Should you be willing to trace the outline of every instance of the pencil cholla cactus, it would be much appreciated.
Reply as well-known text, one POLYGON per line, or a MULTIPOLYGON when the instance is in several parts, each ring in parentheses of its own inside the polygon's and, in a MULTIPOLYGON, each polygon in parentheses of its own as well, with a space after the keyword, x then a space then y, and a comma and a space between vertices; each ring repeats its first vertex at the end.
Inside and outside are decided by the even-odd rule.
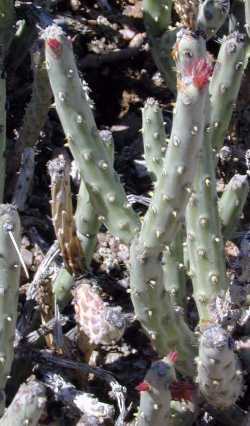
POLYGON ((139 390, 141 394, 139 411, 137 417, 136 426, 161 426, 169 424, 171 414, 170 411, 170 405, 171 397, 170 386, 176 379, 174 365, 177 358, 177 352, 172 352, 166 357, 153 363, 147 373, 143 382, 137 386, 137 390, 139 390))
POLYGON ((197 361, 198 365, 198 382, 201 393, 212 406, 222 410, 231 407, 237 400, 242 393, 243 379, 240 363, 237 356, 234 352, 232 339, 228 333, 219 325, 212 325, 205 330, 201 336, 199 352, 199 357, 197 361))

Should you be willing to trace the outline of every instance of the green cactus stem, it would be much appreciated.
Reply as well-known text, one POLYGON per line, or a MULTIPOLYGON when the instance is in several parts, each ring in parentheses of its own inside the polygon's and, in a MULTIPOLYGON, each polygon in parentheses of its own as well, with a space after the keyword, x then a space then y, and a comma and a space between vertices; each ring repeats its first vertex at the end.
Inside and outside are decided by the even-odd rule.
POLYGON ((152 55, 156 65, 164 78, 168 88, 174 93, 176 92, 176 77, 174 69, 174 62, 171 56, 171 51, 176 39, 176 30, 169 29, 171 22, 172 0, 143 0, 143 6, 142 4, 145 28, 151 45, 152 55))
POLYGON ((139 411, 136 418, 136 426, 161 426, 170 425, 170 405, 171 397, 170 386, 176 379, 174 366, 176 354, 171 352, 167 357, 153 363, 147 373, 143 382, 137 386, 137 390, 139 390, 141 394, 139 411))
MULTIPOLYGON (((98 217, 94 208, 91 202, 90 196, 86 186, 82 178, 80 184, 77 201, 77 207, 75 213, 75 221, 76 225, 77 235, 80 240, 85 256, 86 266, 89 267, 92 259, 93 254, 95 250, 97 242, 97 233, 100 227, 100 222, 98 221, 98 217)), ((114 159, 114 143, 111 131, 105 130, 101 130, 100 135, 101 139, 105 147, 111 162, 113 165, 114 159)))
POLYGON ((175 241, 163 252, 163 256, 162 260, 164 277, 164 284, 166 291, 168 291, 170 295, 171 303, 176 306, 181 306, 179 307, 185 308, 186 304, 186 276, 184 264, 183 242, 185 239, 185 233, 183 229, 180 229, 176 236, 175 241))
POLYGON ((247 64, 247 45, 246 36, 238 32, 234 32, 225 38, 223 40, 215 66, 209 88, 211 104, 210 126, 212 146, 217 152, 222 148, 226 134, 232 115, 233 110, 238 96, 241 83, 245 68, 247 64))
POLYGON ((5 158, 6 140, 6 82, 4 78, 0 78, 0 202, 3 202, 4 191, 5 179, 5 174, 6 162, 5 158))
POLYGON ((198 365, 198 375, 197 379, 201 393, 210 405, 217 409, 224 410, 232 406, 238 399, 242 392, 243 380, 241 367, 237 356, 233 351, 231 338, 223 328, 217 325, 213 325, 205 330, 201 337, 199 351, 199 357, 197 361, 198 365))
POLYGON ((39 420, 45 409, 46 401, 46 390, 45 386, 41 383, 35 380, 31 380, 21 385, 16 395, 6 411, 0 421, 0 426, 21 426, 25 425, 30 426, 36 426, 39 424, 39 420))
MULTIPOLYGON (((18 295, 18 291, 20 272, 20 261, 15 247, 13 243, 15 241, 18 247, 20 244, 20 224, 19 217, 16 210, 12 205, 0 205, 0 308, 1 312, 0 329, 0 390, 2 395, 7 379, 7 377, 10 373, 12 363, 14 355, 14 349, 13 344, 15 333, 15 328, 17 316, 18 295)), ((4 408, 2 399, 1 397, 0 412, 2 412, 4 408)))
POLYGON ((213 37, 224 23, 228 15, 230 7, 230 0, 205 0, 200 2, 199 9, 197 19, 197 28, 202 31, 206 33, 208 39, 209 38, 213 37))
POLYGON ((171 304, 169 293, 164 289, 163 270, 161 267, 159 255, 155 255, 153 251, 145 250, 142 254, 139 242, 135 239, 131 246, 131 298, 134 306, 136 317, 151 340, 152 344, 161 357, 169 351, 177 349, 179 355, 176 367, 179 371, 185 375, 192 376, 194 373, 194 365, 193 361, 196 351, 196 340, 193 333, 189 329, 184 320, 184 316, 181 308, 175 307, 171 304))
POLYGON ((162 35, 168 28, 171 22, 172 0, 143 0, 143 4, 142 6, 143 10, 145 27, 149 34, 149 36, 158 37, 162 35))
POLYGON ((244 1, 245 7, 245 23, 246 23, 245 25, 248 36, 249 38, 250 36, 250 0, 246 0, 244 1))
POLYGON ((218 204, 219 208, 219 214, 222 225, 222 233, 225 240, 230 239, 233 237, 235 231, 243 211, 244 206, 248 196, 249 188, 248 179, 247 175, 236 174, 232 178, 226 187, 220 199, 218 204))
POLYGON ((36 45, 31 54, 31 58, 33 74, 33 82, 31 99, 26 109, 21 130, 19 136, 19 145, 22 147, 33 147, 39 138, 40 133, 45 123, 52 100, 52 94, 45 62, 44 52, 42 48, 36 45))
POLYGON ((74 279, 72 275, 64 268, 62 268, 58 273, 53 283, 53 293, 55 294, 56 300, 56 301, 59 305, 59 306, 63 308, 70 300, 72 296, 71 295, 71 290, 73 286, 74 282, 74 279))
POLYGON ((158 178, 151 204, 145 216, 140 235, 133 243, 131 247, 131 294, 136 316, 152 340, 157 351, 162 355, 168 350, 172 350, 178 339, 180 346, 186 340, 185 348, 176 346, 187 373, 190 360, 188 353, 194 353, 193 340, 187 327, 179 326, 177 331, 176 316, 163 284, 163 271, 159 264, 162 251, 170 244, 178 231, 190 194, 203 134, 205 119, 205 105, 208 93, 207 84, 211 69, 210 65, 207 60, 204 40, 200 37, 195 37, 189 33, 181 31, 178 44, 181 60, 181 66, 179 70, 179 88, 170 141, 164 160, 161 176, 158 178), (197 79, 200 74, 202 70, 202 86, 197 79), (190 55, 190 49, 195 55, 190 55), (178 333, 183 336, 178 338, 178 333))
POLYGON ((74 57, 71 43, 57 25, 51 25, 44 32, 47 65, 50 82, 55 98, 56 108, 64 130, 68 144, 75 160, 81 176, 85 183, 92 203, 97 212, 99 221, 105 224, 111 232, 125 242, 129 243, 140 226, 138 217, 127 202, 126 195, 117 175, 114 170, 105 148, 102 143, 86 94, 79 77, 74 57))
POLYGON ((162 171, 155 188, 151 204, 146 214, 139 238, 140 245, 145 249, 155 250, 155 255, 159 254, 167 243, 171 242, 177 231, 190 195, 191 187, 195 173, 198 156, 201 146, 205 122, 205 106, 208 94, 207 84, 211 69, 206 55, 205 42, 202 37, 195 37, 190 34, 181 32, 178 48, 181 53, 179 76, 179 89, 174 113, 172 130, 169 145, 163 163, 162 171), (198 52, 196 57, 190 58, 187 48, 189 45, 198 52), (200 70, 202 79, 200 82, 200 70))
POLYGON ((165 132, 164 123, 163 119, 162 112, 157 101, 152 98, 148 98, 142 110, 142 127, 144 150, 144 155, 148 171, 153 175, 155 180, 161 173, 163 165, 163 161, 167 147, 167 137, 165 132))
POLYGON ((14 34, 14 28, 16 19, 15 15, 14 2, 13 0, 1 0, 0 3, 0 202, 3 202, 4 187, 5 181, 5 174, 6 162, 5 158, 6 140, 6 78, 4 69, 6 56, 11 42, 14 34))
POLYGON ((217 205, 216 176, 215 178, 214 156, 212 150, 212 143, 214 148, 220 149, 223 144, 225 135, 231 118, 233 107, 232 103, 236 100, 244 68, 244 61, 239 63, 239 58, 245 58, 245 37, 238 33, 234 33, 225 39, 222 45, 209 87, 211 104, 210 111, 208 106, 206 130, 202 153, 194 183, 194 192, 186 210, 186 217, 188 252, 190 263, 190 273, 193 284, 193 294, 198 310, 201 322, 210 320, 209 307, 218 294, 227 287, 225 268, 224 250, 217 205))
POLYGON ((16 20, 15 9, 13 0, 1 0, 0 3, 0 69, 2 75, 4 64, 4 62, 10 45, 15 32, 15 26, 16 20))
POLYGON ((205 137, 197 172, 194 182, 194 192, 189 201, 186 211, 186 222, 188 254, 190 265, 190 269, 189 273, 192 279, 193 287, 193 296, 195 300, 199 314, 200 323, 205 322, 210 320, 210 307, 217 295, 227 288, 223 240, 221 232, 217 203, 216 180, 213 153, 209 138, 205 137))

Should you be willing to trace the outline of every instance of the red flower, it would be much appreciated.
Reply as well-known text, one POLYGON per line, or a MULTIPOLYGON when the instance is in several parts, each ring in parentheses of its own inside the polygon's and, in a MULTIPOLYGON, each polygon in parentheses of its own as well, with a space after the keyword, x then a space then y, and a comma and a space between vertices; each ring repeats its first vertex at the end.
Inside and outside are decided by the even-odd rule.
POLYGON ((62 45, 60 41, 56 39, 52 38, 48 39, 47 38, 47 43, 56 58, 59 58, 62 52, 62 45))
POLYGON ((176 363, 178 356, 178 352, 172 351, 174 352, 170 352, 167 356, 167 359, 169 363, 174 364, 176 363))
POLYGON ((209 78, 210 78, 212 74, 213 68, 212 64, 206 59, 208 58, 202 58, 191 61, 191 62, 184 71, 184 78, 187 77, 191 77, 192 79, 193 84, 199 89, 201 89, 208 84, 209 78))
POLYGON ((148 391, 150 390, 150 386, 148 382, 144 381, 146 382, 142 382, 138 385, 137 385, 135 389, 140 392, 148 391))

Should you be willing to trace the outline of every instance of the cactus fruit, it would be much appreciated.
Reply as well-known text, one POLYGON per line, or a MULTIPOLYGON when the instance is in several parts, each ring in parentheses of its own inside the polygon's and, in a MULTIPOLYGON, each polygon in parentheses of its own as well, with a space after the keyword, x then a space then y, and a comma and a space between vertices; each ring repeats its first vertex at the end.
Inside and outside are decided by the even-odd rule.
POLYGON ((167 147, 167 142, 163 119, 162 112, 157 101, 152 98, 148 98, 142 111, 142 127, 144 150, 144 155, 148 171, 153 174, 155 180, 159 176, 160 176, 163 164, 163 161, 167 147))
POLYGON ((197 28, 205 33, 209 39, 216 34, 219 29, 224 23, 228 15, 230 7, 230 0, 200 0, 199 10, 197 18, 197 28))
POLYGON ((218 409, 223 410, 233 405, 241 395, 243 383, 242 372, 238 358, 233 350, 232 339, 224 329, 218 325, 213 325, 206 329, 201 336, 199 351, 198 366, 198 375, 197 379, 201 393, 206 399, 209 404, 218 409))
POLYGON ((238 32, 235 32, 224 38, 216 61, 214 70, 209 87, 211 106, 211 114, 209 122, 211 139, 213 148, 218 151, 222 148, 228 127, 231 119, 234 106, 238 96, 241 83, 247 61, 247 43, 246 36, 238 32))
POLYGON ((18 292, 20 272, 20 261, 15 247, 13 243, 14 239, 18 247, 20 244, 20 224, 19 217, 16 210, 12 205, 0 205, 0 304, 1 310, 0 333, 0 385, 1 397, 0 410, 1 414, 4 407, 2 398, 7 378, 10 372, 14 354, 14 349, 13 345, 15 333, 15 328, 17 316, 18 292))
POLYGON ((176 11, 179 16, 182 25, 190 29, 195 30, 196 26, 196 22, 198 11, 199 4, 199 0, 175 0, 174 5, 176 11))
POLYGON ((225 240, 232 238, 236 229, 246 201, 248 195, 249 189, 248 179, 247 175, 236 174, 232 178, 226 187, 219 201, 219 213, 220 219, 222 223, 222 230, 223 236, 225 240))
POLYGON ((74 297, 73 302, 76 314, 75 317, 80 328, 88 337, 91 343, 98 345, 109 345, 113 344, 123 336, 126 326, 125 316, 122 312, 121 308, 118 306, 113 307, 103 300, 101 293, 101 289, 93 279, 81 278, 76 282, 76 286, 73 292, 74 297))
POLYGON ((166 357, 158 361, 153 362, 145 377, 143 383, 139 384, 136 389, 140 391, 141 394, 139 410, 136 421, 136 426, 161 426, 170 424, 170 405, 171 397, 170 386, 176 379, 174 367, 177 356, 177 352, 172 352, 166 357))
POLYGON ((65 265, 69 272, 78 274, 83 272, 85 261, 83 250, 79 240, 76 234, 76 229, 73 216, 72 197, 70 186, 70 166, 63 156, 64 155, 59 155, 56 159, 52 160, 48 163, 48 169, 51 179, 51 187, 52 201, 51 205, 52 209, 52 215, 55 232, 57 237, 64 261, 65 265))
POLYGON ((92 203, 97 212, 100 222, 104 223, 111 231, 115 235, 121 238, 124 242, 129 243, 139 228, 139 220, 127 202, 126 195, 117 175, 114 170, 108 155, 99 135, 94 118, 87 99, 86 94, 79 77, 73 54, 72 45, 58 26, 52 24, 44 32, 47 65, 50 82, 55 98, 56 108, 64 129, 67 141, 76 162, 80 174, 86 185, 92 203))
POLYGON ((16 395, 11 403, 0 420, 0 426, 20 426, 24 425, 31 426, 36 426, 39 424, 39 420, 45 409, 46 401, 46 390, 45 386, 41 383, 35 380, 31 380, 21 385, 16 395))

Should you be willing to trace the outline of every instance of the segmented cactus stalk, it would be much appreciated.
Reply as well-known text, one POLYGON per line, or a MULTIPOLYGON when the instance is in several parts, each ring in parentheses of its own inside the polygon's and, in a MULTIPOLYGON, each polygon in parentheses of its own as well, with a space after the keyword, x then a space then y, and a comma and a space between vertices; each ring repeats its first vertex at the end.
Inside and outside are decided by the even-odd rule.
POLYGON ((190 194, 190 188, 194 178, 198 155, 201 146, 205 122, 205 107, 208 94, 208 82, 211 72, 211 65, 206 54, 205 43, 202 37, 195 37, 190 33, 181 32, 178 44, 178 49, 187 60, 185 64, 185 59, 181 62, 177 57, 177 69, 179 66, 178 85, 178 92, 170 141, 164 160, 161 175, 158 180, 152 200, 151 205, 146 214, 139 238, 145 249, 155 250, 155 254, 160 253, 165 245, 171 241, 179 227, 180 220, 183 216, 190 194), (197 56, 190 58, 186 47, 190 44, 196 45, 197 56))
POLYGON ((229 239, 233 237, 235 231, 243 211, 244 206, 247 199, 249 188, 248 179, 247 175, 235 174, 227 185, 219 201, 219 214, 222 225, 222 231, 224 239, 229 239))
POLYGON ((186 27, 190 29, 195 30, 196 26, 196 22, 198 11, 199 4, 199 0, 175 0, 174 5, 176 11, 179 16, 181 24, 186 27))
POLYGON ((216 180, 213 154, 210 139, 205 137, 200 159, 194 182, 194 192, 189 201, 186 211, 186 222, 188 254, 190 265, 190 275, 192 279, 193 289, 193 294, 199 314, 200 323, 210 321, 210 309, 211 305, 219 294, 227 288, 226 271, 223 240, 221 232, 217 203, 216 180))
MULTIPOLYGON (((95 250, 97 242, 97 234, 100 227, 100 223, 96 212, 91 202, 90 196, 85 183, 81 178, 80 186, 77 198, 77 205, 75 213, 75 219, 77 235, 80 240, 85 256, 86 266, 89 267, 92 259, 93 254, 95 250)), ((113 139, 112 134, 109 130, 100 130, 100 136, 112 164, 113 164, 114 160, 114 143, 113 139)))
POLYGON ((174 93, 176 92, 176 77, 174 69, 174 62, 171 56, 171 51, 176 39, 176 30, 170 30, 172 6, 173 0, 143 0, 142 8, 145 28, 149 39, 153 58, 166 83, 168 88, 174 93))
POLYGON ((166 291, 168 291, 170 295, 171 303, 175 306, 179 306, 183 308, 186 306, 186 275, 184 267, 184 263, 183 242, 185 239, 185 233, 182 228, 177 234, 174 242, 163 252, 163 256, 162 260, 164 277, 164 284, 166 291))
POLYGON ((202 31, 206 34, 207 38, 210 38, 215 35, 220 28, 224 23, 228 15, 230 7, 230 0, 206 0, 200 1, 198 14, 197 21, 197 28, 202 31))
POLYGON ((46 56, 49 78, 55 98, 56 108, 65 132, 66 138, 77 165, 81 176, 84 181, 90 196, 91 202, 97 213, 100 222, 105 224, 112 233, 128 244, 139 229, 139 220, 127 201, 125 192, 115 172, 97 129, 93 114, 89 105, 84 88, 80 80, 74 58, 71 43, 66 37, 61 29, 54 24, 45 30, 44 34, 46 49, 46 56))
POLYGON ((205 106, 208 94, 207 85, 211 70, 211 66, 206 55, 205 42, 201 37, 194 37, 190 32, 180 32, 178 43, 178 52, 180 52, 181 64, 178 58, 179 76, 178 95, 174 115, 172 131, 169 145, 165 156, 161 175, 157 182, 151 204, 145 216, 139 238, 135 239, 131 247, 131 294, 136 316, 153 341, 155 348, 162 356, 169 350, 177 348, 186 373, 190 366, 190 353, 194 353, 193 341, 186 325, 176 327, 175 315, 168 296, 164 290, 163 273, 159 265, 160 254, 176 235, 186 207, 191 191, 191 187, 195 172, 197 160, 201 144, 205 121, 205 106), (189 48, 194 52, 191 57, 189 48), (181 345, 185 339, 187 345, 181 345), (184 336, 177 339, 178 334, 184 336))
POLYGON ((76 234, 76 229, 73 215, 72 196, 70 186, 70 165, 62 155, 57 156, 59 157, 48 163, 48 169, 51 179, 51 187, 52 201, 51 205, 52 209, 52 215, 54 227, 57 238, 64 261, 65 265, 69 272, 77 274, 82 273, 84 269, 85 260, 83 250, 79 240, 76 234))
POLYGON ((33 147, 38 139, 47 117, 52 98, 52 94, 45 62, 45 57, 43 47, 37 44, 32 50, 31 54, 31 58, 33 74, 33 82, 31 99, 25 111, 22 128, 20 132, 18 144, 22 147, 33 147))
POLYGON ((242 372, 238 358, 233 349, 232 339, 231 338, 224 329, 217 325, 215 325, 206 329, 201 336, 198 363, 198 377, 197 379, 201 393, 213 407, 223 410, 232 406, 238 399, 242 392, 243 381, 242 372))
POLYGON ((233 109, 237 99, 245 67, 247 63, 247 45, 246 36, 238 32, 235 32, 224 38, 216 61, 216 62, 209 88, 211 104, 211 114, 209 124, 211 135, 212 146, 218 151, 222 148, 226 134, 232 115, 233 109))
POLYGON ((76 315, 76 320, 80 328, 88 337, 91 343, 98 345, 110 345, 115 343, 123 336, 126 326, 125 316, 119 306, 112 307, 109 303, 104 301, 100 287, 93 279, 81 278, 76 283, 76 287, 73 292, 74 296, 73 304, 74 304, 76 315))
POLYGON ((238 62, 240 57, 245 59, 245 38, 238 33, 234 33, 224 40, 220 50, 218 58, 209 87, 211 105, 207 106, 206 128, 203 147, 194 183, 194 192, 188 204, 186 215, 188 254, 190 262, 190 274, 193 284, 193 294, 198 310, 201 323, 211 320, 210 306, 218 295, 227 288, 223 240, 217 206, 217 197, 214 155, 212 151, 212 146, 218 149, 223 145, 225 135, 231 118, 233 107, 232 103, 236 100, 244 66, 244 62, 238 62), (225 73, 221 70, 225 68, 225 73), (232 82, 235 77, 235 83, 232 82))
POLYGON ((1 312, 0 329, 0 393, 1 391, 0 412, 2 413, 4 406, 4 401, 3 392, 7 379, 7 377, 10 373, 12 363, 14 355, 14 349, 13 345, 15 333, 15 328, 17 316, 18 295, 18 291, 20 272, 20 261, 15 247, 13 243, 15 241, 18 247, 20 244, 20 224, 19 217, 16 210, 13 206, 12 205, 0 205, 0 308, 1 312))
POLYGON ((0 203, 3 202, 4 187, 5 181, 5 174, 6 162, 5 158, 6 140, 6 79, 4 67, 5 61, 6 56, 14 33, 14 28, 16 19, 15 15, 14 2, 13 0, 1 0, 0 5, 0 203))
POLYGON ((0 421, 0 426, 19 426, 23 425, 32 426, 38 426, 39 420, 45 409, 46 401, 46 390, 45 386, 41 383, 35 380, 30 380, 30 381, 21 385, 16 395, 4 414, 0 421))
POLYGON ((246 23, 245 25, 248 36, 250 37, 250 0, 246 0, 244 1, 245 7, 245 19, 246 23))
POLYGON ((140 384, 137 387, 141 394, 139 410, 136 421, 136 426, 161 426, 170 424, 170 405, 171 397, 170 386, 176 379, 174 366, 177 356, 176 352, 172 352, 166 357, 158 361, 153 362, 145 377, 144 381, 140 384))
POLYGON ((164 123, 163 119, 162 112, 157 101, 153 98, 149 98, 146 102, 142 111, 142 127, 144 150, 144 155, 148 171, 153 174, 155 180, 161 173, 163 165, 163 161, 167 147, 167 137, 165 132, 164 123))

